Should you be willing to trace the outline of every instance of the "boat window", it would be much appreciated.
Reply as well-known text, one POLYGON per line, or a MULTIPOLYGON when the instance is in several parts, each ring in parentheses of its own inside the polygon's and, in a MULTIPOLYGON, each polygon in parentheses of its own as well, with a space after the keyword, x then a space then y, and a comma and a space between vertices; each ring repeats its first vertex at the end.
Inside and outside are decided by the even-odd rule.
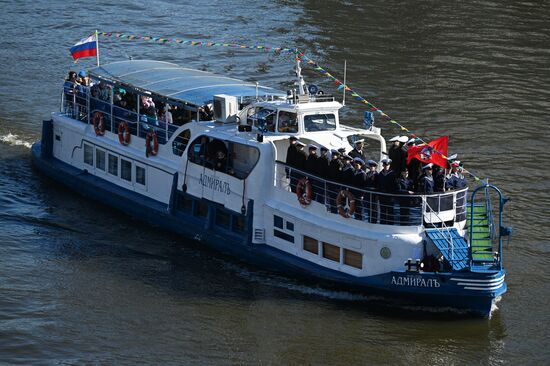
POLYGON ((241 233, 245 232, 246 226, 245 227, 246 222, 245 217, 241 215, 233 215, 233 217, 232 230, 235 232, 241 233))
POLYGON ((192 212, 193 204, 193 199, 185 195, 179 193, 178 198, 178 209, 188 212, 192 212))
POLYGON ((189 129, 185 129, 187 130, 182 131, 174 140, 172 143, 173 154, 178 156, 182 156, 183 153, 189 142, 191 135, 191 133, 189 129))
POLYGON ((291 243, 294 243, 294 238, 293 236, 279 230, 275 229, 274 230, 274 236, 282 239, 291 243))
POLYGON ((337 246, 329 243, 324 242, 322 243, 323 251, 323 257, 330 260, 338 262, 340 262, 340 247, 337 246))
POLYGON ((85 144, 84 145, 84 163, 89 164, 87 165, 93 166, 93 148, 91 145, 85 144))
POLYGON ((105 151, 104 151, 100 149, 96 148, 96 168, 100 170, 105 171, 105 151))
POLYGON ((294 231, 294 223, 290 222, 291 221, 286 221, 286 229, 290 231, 294 231))
POLYGON ((319 252, 319 248, 318 241, 315 239, 308 236, 304 236, 303 239, 303 248, 304 250, 314 254, 318 254, 319 252))
POLYGON ((200 217, 207 217, 208 213, 208 205, 205 201, 199 200, 197 201, 196 201, 194 209, 194 215, 200 217))
POLYGON ((144 167, 138 166, 136 164, 136 183, 146 186, 146 171, 144 167))
POLYGON ((298 132, 298 123, 297 114, 292 112, 284 111, 279 111, 278 118, 278 132, 293 133, 298 132))
POLYGON ((188 159, 192 162, 217 171, 232 175, 240 179, 245 179, 250 173, 255 166, 259 159, 259 150, 254 147, 229 141, 213 138, 203 135, 194 139, 188 150, 188 159))
POLYGON ((267 108, 261 107, 257 107, 249 109, 247 123, 256 127, 261 130, 264 129, 268 132, 275 132, 275 110, 267 108))
POLYGON ((362 269, 362 259, 363 257, 361 253, 347 249, 344 249, 344 264, 353 267, 360 269, 362 269))
POLYGON ((258 149, 254 147, 242 144, 232 143, 231 146, 230 161, 230 165, 232 169, 234 176, 240 179, 246 179, 250 173, 256 165, 260 157, 260 153, 258 149))
POLYGON ((283 229, 283 218, 279 216, 275 215, 274 216, 274 226, 279 228, 282 229, 283 229))
POLYGON ((216 225, 229 229, 231 220, 231 215, 229 212, 222 209, 218 209, 216 210, 216 214, 215 221, 216 225))
POLYGON ((109 154, 108 157, 108 171, 110 174, 118 176, 118 157, 115 155, 109 154))
POLYGON ((310 132, 319 131, 336 130, 336 119, 334 114, 316 114, 314 115, 308 115, 304 116, 304 123, 305 131, 310 132))
POLYGON ((121 178, 127 181, 130 181, 131 183, 132 177, 132 164, 130 161, 123 159, 121 159, 121 178))

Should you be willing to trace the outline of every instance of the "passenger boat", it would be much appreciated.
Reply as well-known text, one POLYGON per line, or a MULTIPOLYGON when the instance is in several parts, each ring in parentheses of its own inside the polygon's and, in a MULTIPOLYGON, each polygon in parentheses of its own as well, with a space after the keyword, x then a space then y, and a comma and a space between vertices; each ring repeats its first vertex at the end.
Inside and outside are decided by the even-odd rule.
POLYGON ((297 90, 286 92, 165 62, 142 60, 128 60, 90 68, 88 73, 96 85, 89 89, 63 91, 60 111, 52 113, 51 119, 43 122, 42 138, 32 146, 33 161, 39 171, 87 197, 104 203, 132 216, 167 229, 268 270, 283 271, 287 276, 301 275, 317 280, 321 287, 335 287, 384 298, 380 301, 426 310, 449 310, 489 316, 495 302, 506 290, 502 256, 502 238, 512 230, 502 225, 502 207, 506 201, 497 187, 483 183, 468 194, 468 187, 429 195, 400 195, 360 189, 312 175, 285 163, 290 136, 296 136, 300 141, 334 149, 345 147, 348 152, 358 138, 369 142, 366 153, 377 160, 384 158, 387 145, 380 128, 373 125, 358 128, 341 125, 338 114, 343 105, 333 97, 306 86, 298 68, 297 90), (171 114, 171 118, 159 118, 147 105, 152 103, 171 114), (380 212, 385 207, 392 211, 383 219, 380 212))

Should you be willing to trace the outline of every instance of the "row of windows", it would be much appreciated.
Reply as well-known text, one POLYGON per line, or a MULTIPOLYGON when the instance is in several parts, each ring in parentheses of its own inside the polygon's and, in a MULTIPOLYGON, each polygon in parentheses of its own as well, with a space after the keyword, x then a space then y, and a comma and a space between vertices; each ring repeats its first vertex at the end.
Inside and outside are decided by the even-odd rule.
POLYGON ((216 226, 238 233, 244 233, 246 230, 246 217, 240 214, 235 214, 224 208, 211 206, 204 200, 194 198, 187 195, 179 194, 177 201, 177 208, 181 211, 189 213, 196 217, 206 219, 208 216, 210 209, 213 216, 214 214, 214 222, 216 226))
MULTIPOLYGON (((278 132, 289 133, 294 133, 298 132, 298 118, 296 113, 285 111, 278 111, 278 115, 276 115, 276 111, 272 109, 264 107, 256 107, 248 110, 248 116, 247 121, 248 125, 253 125, 259 129, 263 129, 268 132, 273 132, 277 129, 278 132)), ((336 118, 334 114, 316 114, 304 116, 304 127, 306 132, 319 131, 328 131, 336 129, 336 118)))
MULTIPOLYGON (((324 258, 356 268, 361 269, 363 268, 362 262, 363 258, 362 254, 358 252, 337 246, 333 244, 318 240, 308 236, 303 236, 303 250, 313 254, 319 255, 321 254, 324 258), (341 260, 341 254, 343 255, 341 260)), ((291 222, 278 215, 274 215, 273 219, 274 231, 274 236, 284 240, 290 243, 295 243, 295 237, 289 233, 294 231, 294 223, 291 222)))
POLYGON ((146 185, 146 172, 145 167, 140 166, 127 159, 88 144, 84 144, 84 163, 108 174, 119 177, 123 180, 132 183, 133 169, 135 166, 135 183, 144 186, 146 185))
POLYGON ((349 249, 343 248, 333 244, 318 240, 308 236, 303 236, 303 249, 308 252, 318 255, 321 254, 324 258, 353 267, 360 269, 362 269, 363 255, 360 253, 349 249))

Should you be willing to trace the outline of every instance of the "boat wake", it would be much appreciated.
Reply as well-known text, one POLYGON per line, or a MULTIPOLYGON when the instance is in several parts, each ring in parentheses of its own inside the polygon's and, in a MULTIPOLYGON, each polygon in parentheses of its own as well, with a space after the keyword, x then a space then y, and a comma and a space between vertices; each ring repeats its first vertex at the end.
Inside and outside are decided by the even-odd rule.
POLYGON ((17 146, 23 146, 29 149, 32 147, 32 142, 29 142, 22 139, 17 135, 13 134, 10 132, 6 135, 4 135, 0 136, 0 142, 10 145, 17 146))
POLYGON ((236 272, 241 277, 249 281, 258 283, 265 285, 297 292, 306 295, 310 295, 333 300, 356 301, 366 301, 373 300, 373 296, 352 293, 347 291, 340 291, 314 286, 310 286, 301 284, 293 283, 291 279, 275 275, 271 273, 259 272, 255 272, 231 263, 226 263, 225 267, 230 270, 236 272))

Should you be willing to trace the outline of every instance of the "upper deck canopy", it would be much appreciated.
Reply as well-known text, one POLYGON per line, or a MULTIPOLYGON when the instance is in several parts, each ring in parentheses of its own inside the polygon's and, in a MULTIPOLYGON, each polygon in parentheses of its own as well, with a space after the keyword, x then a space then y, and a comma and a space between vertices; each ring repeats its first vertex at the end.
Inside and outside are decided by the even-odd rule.
POLYGON ((201 105, 212 102, 212 97, 221 93, 238 97, 272 95, 285 97, 286 93, 272 88, 260 86, 256 87, 256 84, 222 76, 207 72, 193 69, 183 68, 175 64, 160 61, 142 60, 127 60, 108 64, 89 69, 90 75, 133 86, 157 94, 196 105, 201 105))

